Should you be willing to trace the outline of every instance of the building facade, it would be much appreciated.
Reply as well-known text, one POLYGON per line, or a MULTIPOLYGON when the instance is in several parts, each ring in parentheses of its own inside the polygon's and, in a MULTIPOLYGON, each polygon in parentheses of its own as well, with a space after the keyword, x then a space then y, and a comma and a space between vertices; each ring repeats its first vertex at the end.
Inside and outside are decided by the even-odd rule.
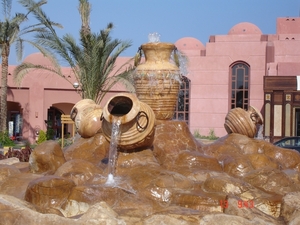
MULTIPOLYGON (((264 118, 263 135, 274 141, 285 136, 300 135, 300 17, 293 18, 278 18, 276 22, 276 34, 263 34, 255 24, 244 22, 237 24, 230 29, 226 35, 213 35, 209 37, 209 42, 204 44, 192 37, 185 37, 180 39, 175 43, 176 47, 188 57, 187 73, 184 77, 176 111, 175 119, 185 120, 188 124, 192 133, 197 132, 206 136, 212 132, 219 137, 226 135, 224 125, 225 117, 231 108, 240 107, 246 110, 250 105, 261 111, 264 118)), ((10 131, 12 135, 20 136, 34 142, 38 130, 46 130, 47 124, 57 130, 56 136, 61 135, 58 130, 60 125, 57 121, 61 114, 69 114, 74 104, 81 99, 77 92, 81 89, 74 89, 73 84, 75 80, 69 68, 62 68, 69 81, 44 71, 33 71, 25 77, 20 87, 14 83, 12 76, 9 76, 8 107, 8 118, 10 131)), ((24 60, 39 64, 47 65, 47 60, 38 53, 29 56, 24 60)), ((105 104, 107 100, 117 92, 122 92, 127 90, 119 83, 106 96, 101 105, 105 104)), ((117 63, 122 63, 131 57, 120 57, 117 63)), ((12 74, 15 66, 11 65, 8 72, 12 74)), ((70 132, 72 128, 67 124, 65 132, 70 132)))

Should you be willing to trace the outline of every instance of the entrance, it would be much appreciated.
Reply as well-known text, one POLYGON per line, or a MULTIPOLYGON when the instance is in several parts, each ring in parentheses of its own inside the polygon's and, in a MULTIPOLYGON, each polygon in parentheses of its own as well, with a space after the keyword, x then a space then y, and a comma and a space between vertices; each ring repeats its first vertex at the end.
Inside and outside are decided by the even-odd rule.
MULTIPOLYGON (((45 122, 47 126, 47 132, 51 139, 54 139, 61 138, 62 134, 61 133, 62 126, 61 122, 61 118, 62 112, 58 109, 54 107, 50 107, 48 110, 47 120, 45 120, 45 122)), ((64 128, 64 133, 66 133, 68 129, 67 124, 64 128)))

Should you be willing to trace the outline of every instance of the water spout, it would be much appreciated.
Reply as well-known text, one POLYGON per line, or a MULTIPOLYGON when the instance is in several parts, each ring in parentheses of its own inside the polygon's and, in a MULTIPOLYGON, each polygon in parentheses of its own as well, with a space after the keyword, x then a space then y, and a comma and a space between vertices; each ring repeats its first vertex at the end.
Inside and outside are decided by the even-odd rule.
POLYGON ((156 32, 152 33, 151 32, 148 36, 148 42, 151 43, 156 43, 160 42, 160 35, 156 32))
POLYGON ((109 152, 108 169, 108 178, 106 184, 110 184, 110 185, 114 184, 115 165, 117 156, 117 151, 120 134, 120 127, 121 121, 119 118, 119 117, 114 116, 113 119, 111 137, 109 152))
POLYGON ((256 137, 256 139, 263 140, 264 140, 263 131, 263 125, 259 124, 258 127, 258 131, 256 137))

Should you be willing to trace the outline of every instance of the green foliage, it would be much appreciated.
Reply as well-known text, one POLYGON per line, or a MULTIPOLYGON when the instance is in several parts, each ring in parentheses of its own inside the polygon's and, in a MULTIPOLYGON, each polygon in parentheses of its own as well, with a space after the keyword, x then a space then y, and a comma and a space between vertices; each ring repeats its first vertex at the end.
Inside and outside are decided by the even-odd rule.
POLYGON ((45 131, 41 130, 40 130, 37 142, 37 144, 39 144, 47 140, 47 136, 45 131))
POLYGON ((47 30, 53 26, 60 26, 60 25, 49 20, 49 19, 42 10, 41 6, 47 3, 47 1, 40 1, 36 2, 32 0, 19 0, 18 2, 25 8, 26 12, 22 13, 14 12, 12 9, 12 0, 1 0, 1 8, 0 13, 2 13, 0 20, 0 43, 1 75, 2 73, 1 82, 1 88, 5 91, 1 91, 0 114, 0 131, 4 133, 7 128, 7 82, 9 59, 12 44, 15 44, 16 54, 17 52, 17 59, 21 61, 23 54, 24 44, 28 43, 40 50, 40 46, 35 45, 35 41, 26 40, 23 37, 30 33, 47 32, 47 30), (36 20, 39 21, 35 24, 26 24, 29 18, 29 14, 34 16, 36 20))
POLYGON ((208 138, 210 140, 215 140, 219 138, 215 135, 214 129, 210 129, 209 135, 208 138))
POLYGON ((202 139, 217 140, 218 138, 215 134, 214 129, 210 129, 208 136, 201 135, 199 131, 200 130, 194 130, 193 136, 196 138, 202 139))
MULTIPOLYGON (((64 143, 63 148, 68 146, 72 145, 74 141, 73 142, 73 138, 66 138, 65 140, 64 138, 64 143)), ((58 141, 59 145, 61 145, 62 139, 59 139, 58 141)))
POLYGON ((53 140, 55 135, 55 133, 54 129, 50 128, 47 128, 46 134, 47 140, 53 140))
POLYGON ((199 130, 194 130, 194 134, 193 134, 195 138, 201 138, 201 136, 199 130))
POLYGON ((10 138, 8 132, 9 131, 4 131, 6 132, 0 132, 0 142, 2 146, 14 146, 15 144, 10 138))

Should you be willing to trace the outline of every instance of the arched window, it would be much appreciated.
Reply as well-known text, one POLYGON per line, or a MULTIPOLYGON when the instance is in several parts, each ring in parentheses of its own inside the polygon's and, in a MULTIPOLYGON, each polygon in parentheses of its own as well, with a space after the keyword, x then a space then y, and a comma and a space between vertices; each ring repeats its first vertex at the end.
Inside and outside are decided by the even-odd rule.
POLYGON ((238 63, 233 64, 230 71, 231 75, 231 109, 239 107, 244 109, 246 110, 248 109, 249 101, 249 72, 250 68, 248 64, 242 62, 238 62, 238 63))
POLYGON ((182 80, 178 96, 178 100, 175 111, 173 119, 178 119, 176 120, 185 121, 188 125, 189 123, 189 107, 190 89, 190 81, 187 77, 183 76, 181 82, 182 80))

